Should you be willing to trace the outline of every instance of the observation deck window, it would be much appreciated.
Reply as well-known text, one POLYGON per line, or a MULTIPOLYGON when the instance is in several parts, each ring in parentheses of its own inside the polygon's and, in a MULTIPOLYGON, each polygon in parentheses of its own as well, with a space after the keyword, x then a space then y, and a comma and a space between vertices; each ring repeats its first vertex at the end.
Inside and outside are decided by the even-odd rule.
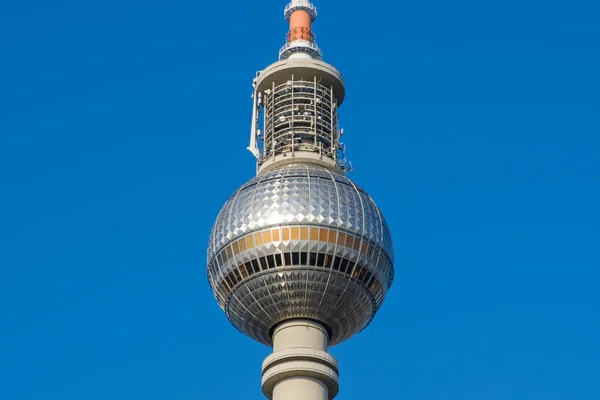
POLYGON ((223 277, 220 282, 215 281, 221 301, 226 301, 226 297, 235 286, 248 277, 266 270, 283 267, 306 266, 318 268, 326 268, 346 274, 363 283, 380 302, 383 297, 383 288, 376 276, 375 271, 381 271, 381 276, 386 276, 390 280, 391 261, 384 257, 381 249, 374 246, 367 241, 347 232, 342 232, 337 229, 317 227, 284 226, 271 228, 242 237, 227 245, 215 256, 210 268, 212 275, 209 279, 220 277, 219 268, 231 268, 231 261, 236 262, 236 257, 248 257, 250 250, 267 245, 275 245, 274 253, 254 258, 248 261, 240 262, 223 277), (355 253, 344 257, 339 253, 332 254, 331 251, 315 251, 275 252, 280 245, 279 238, 287 239, 313 241, 354 249, 355 253))

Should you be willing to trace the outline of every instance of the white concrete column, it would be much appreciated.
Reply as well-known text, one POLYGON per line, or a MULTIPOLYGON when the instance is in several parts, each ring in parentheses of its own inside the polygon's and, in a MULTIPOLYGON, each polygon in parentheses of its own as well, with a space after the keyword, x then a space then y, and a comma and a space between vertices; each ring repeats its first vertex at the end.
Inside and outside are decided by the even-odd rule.
POLYGON ((294 52, 287 58, 289 59, 293 59, 308 60, 312 60, 315 58, 310 55, 310 54, 303 52, 294 52))
POLYGON ((328 343, 328 335, 326 329, 321 325, 312 321, 299 319, 284 322, 277 326, 274 331, 272 336, 273 342, 273 351, 276 352, 290 348, 294 348, 298 347, 305 348, 310 348, 323 351, 327 351, 328 343))
POLYGON ((272 400, 329 400, 328 390, 324 383, 315 378, 305 377, 291 377, 278 382, 273 389, 272 400))
POLYGON ((337 395, 339 389, 338 364, 334 357, 327 353, 328 334, 325 328, 316 322, 300 319, 283 322, 276 327, 273 334, 274 352, 266 358, 263 364, 262 390, 266 397, 271 400, 331 400, 337 395))

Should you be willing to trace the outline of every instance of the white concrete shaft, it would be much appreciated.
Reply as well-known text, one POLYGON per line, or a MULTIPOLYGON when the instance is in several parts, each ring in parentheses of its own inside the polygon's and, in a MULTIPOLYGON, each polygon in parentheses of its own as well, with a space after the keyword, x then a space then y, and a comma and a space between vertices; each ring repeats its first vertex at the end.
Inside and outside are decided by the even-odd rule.
POLYGON ((317 379, 308 377, 292 377, 283 380, 274 386, 272 400, 329 400, 327 387, 323 382, 317 379))
POLYGON ((290 55, 288 58, 289 59, 293 60, 300 59, 311 60, 315 58, 309 54, 305 52, 299 51, 301 52, 296 52, 290 55))
POLYGON ((286 153, 273 155, 258 164, 258 174, 269 172, 283 165, 294 163, 294 164, 301 163, 307 163, 319 165, 339 173, 343 173, 343 172, 332 157, 328 156, 321 156, 317 153, 306 151, 296 151, 293 153, 286 153))
POLYGON ((334 357, 327 353, 328 341, 328 334, 325 328, 318 323, 310 320, 297 319, 284 322, 275 328, 273 334, 273 353, 267 357, 263 363, 262 389, 266 397, 271 400, 331 400, 336 396, 339 390, 338 364, 334 357))
POLYGON ((284 322, 275 329, 273 333, 273 352, 298 347, 309 348, 323 351, 327 351, 327 340, 328 342, 327 332, 323 326, 315 322, 307 320, 293 320, 288 322, 284 322))

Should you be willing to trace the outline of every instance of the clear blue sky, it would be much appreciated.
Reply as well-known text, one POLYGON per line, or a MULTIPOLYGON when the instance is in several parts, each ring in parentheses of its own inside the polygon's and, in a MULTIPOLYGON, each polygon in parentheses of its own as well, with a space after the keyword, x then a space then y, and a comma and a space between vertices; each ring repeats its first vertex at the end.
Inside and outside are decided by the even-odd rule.
MULTIPOLYGON (((270 350, 235 331, 213 300, 205 275, 205 249, 211 224, 228 196, 255 173, 252 156, 246 151, 251 107, 251 82, 255 72, 275 60, 287 29, 281 13, 287 0, 243 1, 2 1, 0 12, 0 399, 5 400, 260 399, 260 364, 270 350)), ((396 280, 383 307, 369 329, 331 351, 341 361, 341 400, 376 399, 443 400, 600 399, 600 319, 599 315, 600 205, 600 7, 596 1, 359 1, 321 0, 315 29, 326 59, 344 72, 348 98, 340 110, 350 159, 361 168, 350 176, 370 192, 387 217, 395 241, 396 280)))

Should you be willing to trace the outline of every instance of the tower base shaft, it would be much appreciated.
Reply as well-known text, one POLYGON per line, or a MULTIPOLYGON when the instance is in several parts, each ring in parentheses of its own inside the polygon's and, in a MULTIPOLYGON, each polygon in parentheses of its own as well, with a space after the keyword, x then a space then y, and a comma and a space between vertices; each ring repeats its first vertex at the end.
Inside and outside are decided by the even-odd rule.
POLYGON ((327 353, 327 346, 328 338, 326 329, 316 322, 298 319, 284 322, 275 328, 273 335, 273 353, 267 357, 263 363, 263 370, 262 389, 266 397, 271 400, 329 400, 334 398, 339 391, 338 364, 334 357, 327 353))
POLYGON ((287 378, 276 384, 273 390, 273 395, 272 400, 329 400, 327 387, 318 379, 306 377, 294 377, 290 378, 287 378))

